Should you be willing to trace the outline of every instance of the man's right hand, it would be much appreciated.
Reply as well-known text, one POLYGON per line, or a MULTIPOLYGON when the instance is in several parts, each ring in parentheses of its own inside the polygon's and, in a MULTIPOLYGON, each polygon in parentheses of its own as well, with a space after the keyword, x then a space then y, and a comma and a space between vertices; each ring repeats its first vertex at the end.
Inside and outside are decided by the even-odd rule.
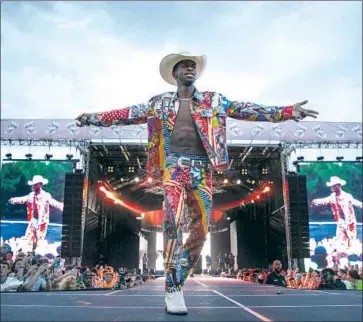
POLYGON ((90 113, 84 113, 80 115, 74 120, 78 121, 77 124, 77 125, 81 127, 84 126, 88 126, 89 124, 90 118, 91 120, 92 114, 90 113))

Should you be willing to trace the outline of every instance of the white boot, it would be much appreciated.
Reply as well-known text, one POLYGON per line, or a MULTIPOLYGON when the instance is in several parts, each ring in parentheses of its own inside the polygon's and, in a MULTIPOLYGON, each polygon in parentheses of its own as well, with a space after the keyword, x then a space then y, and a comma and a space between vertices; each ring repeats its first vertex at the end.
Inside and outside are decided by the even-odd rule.
POLYGON ((170 314, 181 315, 185 315, 189 312, 188 311, 186 307, 184 299, 183 292, 176 289, 175 291, 171 292, 166 292, 165 301, 165 311, 170 314))

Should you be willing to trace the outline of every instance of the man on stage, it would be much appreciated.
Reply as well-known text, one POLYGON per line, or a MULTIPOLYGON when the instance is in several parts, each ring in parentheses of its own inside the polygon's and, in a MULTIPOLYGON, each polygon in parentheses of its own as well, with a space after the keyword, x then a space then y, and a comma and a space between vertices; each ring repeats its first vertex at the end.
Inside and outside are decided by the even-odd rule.
POLYGON ((320 206, 329 206, 330 204, 333 214, 334 220, 337 224, 336 236, 337 236, 339 240, 349 247, 351 247, 351 242, 357 238, 357 222, 355 214, 354 207, 362 208, 362 202, 354 199, 352 195, 342 190, 342 186, 346 185, 346 181, 336 176, 334 176, 325 184, 329 187, 331 187, 332 193, 328 197, 320 199, 316 199, 312 200, 311 204, 313 207, 320 206))
POLYGON ((33 251, 37 248, 39 240, 44 240, 46 236, 49 222, 50 207, 53 207, 59 210, 63 211, 63 203, 57 201, 47 192, 43 191, 43 186, 48 183, 48 179, 43 178, 41 175, 34 175, 32 181, 28 181, 28 185, 32 186, 32 192, 24 197, 17 197, 9 199, 9 204, 27 204, 27 220, 29 223, 25 235, 27 239, 33 241, 33 251))
POLYGON ((294 119, 302 119, 308 116, 316 118, 317 112, 302 108, 306 101, 289 106, 265 106, 248 102, 231 101, 221 94, 214 92, 199 92, 193 84, 203 73, 206 66, 206 56, 183 54, 171 54, 163 58, 160 64, 160 74, 167 83, 177 86, 177 91, 164 93, 150 99, 148 103, 129 106, 122 109, 98 113, 85 113, 77 117, 80 126, 87 125, 104 126, 148 123, 148 171, 151 176, 163 176, 165 211, 164 234, 164 262, 166 274, 165 297, 166 311, 171 314, 187 314, 182 287, 190 271, 195 265, 199 257, 208 233, 212 203, 212 170, 223 171, 228 169, 229 164, 226 141, 226 118, 230 117, 242 120, 278 122, 294 119), (188 208, 189 226, 189 237, 182 246, 181 223, 183 219, 185 204, 188 208))

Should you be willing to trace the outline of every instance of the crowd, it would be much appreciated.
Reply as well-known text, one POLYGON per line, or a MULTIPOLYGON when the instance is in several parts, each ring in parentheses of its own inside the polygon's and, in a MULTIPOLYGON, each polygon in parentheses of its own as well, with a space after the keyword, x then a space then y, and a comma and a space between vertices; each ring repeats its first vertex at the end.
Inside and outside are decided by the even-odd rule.
POLYGON ((121 268, 117 270, 110 266, 97 265, 94 267, 81 267, 77 265, 64 265, 64 260, 59 256, 54 258, 42 256, 31 252, 25 253, 21 252, 16 255, 14 259, 7 256, 2 256, 1 263, 1 292, 30 291, 57 291, 88 289, 123 289, 139 285, 155 278, 148 270, 142 271, 134 269, 130 272, 125 268, 121 268))
POLYGON ((244 269, 238 270, 236 277, 246 282, 274 285, 284 287, 299 289, 330 289, 353 290, 358 290, 362 291, 363 283, 362 284, 363 275, 362 268, 356 265, 345 268, 341 268, 337 270, 328 267, 321 270, 317 270, 309 269, 308 272, 301 272, 297 269, 284 271, 280 261, 274 261, 271 272, 266 271, 262 269, 244 269))
POLYGON ((338 238, 334 237, 335 238, 324 238, 318 242, 313 238, 310 239, 310 255, 312 263, 313 268, 330 268, 334 269, 336 266, 343 269, 349 267, 350 263, 362 262, 362 243, 359 239, 355 239, 350 241, 349 247, 338 238))
POLYGON ((57 255, 61 247, 61 242, 51 242, 47 240, 38 240, 35 248, 33 242, 33 241, 25 236, 21 237, 13 237, 4 241, 2 237, 0 237, 1 245, 7 245, 10 250, 14 253, 18 253, 19 251, 28 252, 34 252, 43 256, 47 256, 48 254, 52 254, 53 256, 57 255))

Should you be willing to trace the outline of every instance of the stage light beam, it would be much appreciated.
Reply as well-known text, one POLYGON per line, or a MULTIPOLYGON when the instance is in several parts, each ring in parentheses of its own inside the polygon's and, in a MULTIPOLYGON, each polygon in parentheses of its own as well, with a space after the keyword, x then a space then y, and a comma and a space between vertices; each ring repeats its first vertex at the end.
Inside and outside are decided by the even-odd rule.
POLYGON ((271 189, 271 188, 267 186, 267 187, 264 188, 262 192, 262 193, 266 193, 272 190, 271 189))

